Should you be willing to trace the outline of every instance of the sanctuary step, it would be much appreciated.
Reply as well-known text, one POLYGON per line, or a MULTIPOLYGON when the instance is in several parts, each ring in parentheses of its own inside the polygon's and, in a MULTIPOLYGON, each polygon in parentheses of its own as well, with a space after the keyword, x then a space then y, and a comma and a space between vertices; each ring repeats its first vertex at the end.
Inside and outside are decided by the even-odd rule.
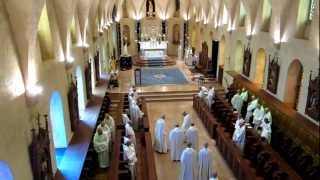
POLYGON ((171 91, 167 92, 146 92, 139 95, 145 98, 147 102, 156 101, 192 101, 192 99, 193 95, 197 93, 197 91, 176 91, 170 92, 171 91))
POLYGON ((134 65, 137 66, 148 66, 146 67, 155 66, 171 66, 176 64, 176 63, 172 58, 168 57, 164 59, 153 59, 151 60, 143 59, 139 57, 135 57, 134 60, 134 65))

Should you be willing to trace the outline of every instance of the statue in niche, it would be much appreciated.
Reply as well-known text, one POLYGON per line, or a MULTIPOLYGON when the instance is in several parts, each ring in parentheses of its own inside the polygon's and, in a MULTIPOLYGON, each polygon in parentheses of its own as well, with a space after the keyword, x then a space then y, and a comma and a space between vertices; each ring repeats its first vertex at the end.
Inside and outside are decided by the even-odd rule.
POLYGON ((278 57, 274 57, 271 61, 270 55, 269 57, 269 63, 268 74, 267 89, 271 92, 275 94, 277 93, 277 88, 279 76, 280 69, 280 65, 278 63, 278 57))
POLYGON ((307 115, 319 122, 320 120, 319 110, 320 108, 320 94, 319 90, 320 86, 319 84, 320 82, 320 78, 319 74, 315 79, 312 79, 312 73, 310 74, 308 90, 307 102, 305 112, 307 115))
POLYGON ((180 28, 179 24, 174 24, 173 29, 173 44, 178 45, 180 44, 180 28))
POLYGON ((146 13, 147 17, 155 17, 155 1, 153 0, 147 0, 146 3, 146 13))
POLYGON ((244 55, 243 59, 244 57, 243 68, 243 74, 248 77, 249 77, 250 73, 251 61, 252 54, 250 50, 250 44, 248 44, 247 49, 246 47, 244 51, 244 55))

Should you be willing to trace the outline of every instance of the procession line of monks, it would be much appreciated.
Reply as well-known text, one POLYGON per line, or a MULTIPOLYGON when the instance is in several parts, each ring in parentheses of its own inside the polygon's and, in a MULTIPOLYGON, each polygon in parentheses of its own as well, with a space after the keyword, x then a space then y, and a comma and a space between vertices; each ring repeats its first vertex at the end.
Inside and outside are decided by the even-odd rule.
POLYGON ((198 130, 192 122, 191 117, 187 112, 183 112, 183 121, 181 129, 178 123, 169 133, 169 144, 167 141, 166 124, 165 119, 165 115, 163 115, 156 121, 154 135, 154 149, 159 153, 168 153, 170 150, 170 157, 172 161, 180 161, 181 165, 180 172, 180 180, 217 180, 217 173, 213 171, 213 164, 212 151, 208 147, 208 143, 205 143, 197 154, 198 147, 198 143, 199 139, 198 130), (188 145, 184 148, 185 143, 188 145))

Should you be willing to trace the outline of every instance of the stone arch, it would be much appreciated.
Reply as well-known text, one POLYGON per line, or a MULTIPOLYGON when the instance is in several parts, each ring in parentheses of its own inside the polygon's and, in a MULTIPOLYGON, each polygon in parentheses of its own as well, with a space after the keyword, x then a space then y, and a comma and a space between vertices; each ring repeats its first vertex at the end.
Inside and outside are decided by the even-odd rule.
POLYGON ((260 87, 263 87, 264 82, 265 72, 266 61, 267 55, 265 49, 261 48, 257 51, 256 59, 256 63, 255 70, 254 82, 260 87))
POLYGON ((50 100, 50 121, 51 129, 53 140, 54 154, 57 166, 59 167, 60 162, 62 158, 64 150, 67 148, 68 144, 66 130, 65 124, 63 102, 62 97, 59 91, 55 90, 52 94, 50 100))
POLYGON ((301 63, 298 59, 296 59, 292 61, 288 69, 286 84, 285 91, 284 102, 290 107, 294 109, 296 109, 298 104, 299 97, 301 85, 302 78, 303 72, 303 67, 301 63))
POLYGON ((243 62, 244 48, 242 43, 239 39, 236 43, 235 61, 234 64, 234 71, 235 71, 240 74, 241 73, 242 73, 243 62))
POLYGON ((40 49, 41 55, 42 60, 47 60, 52 59, 54 58, 52 34, 49 22, 48 14, 46 4, 45 4, 42 10, 39 21, 38 26, 38 28, 37 37, 40 49))

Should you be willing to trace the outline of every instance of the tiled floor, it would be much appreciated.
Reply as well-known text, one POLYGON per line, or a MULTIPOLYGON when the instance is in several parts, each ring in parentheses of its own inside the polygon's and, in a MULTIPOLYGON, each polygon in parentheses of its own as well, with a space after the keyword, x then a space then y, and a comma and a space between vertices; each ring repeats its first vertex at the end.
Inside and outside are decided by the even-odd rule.
MULTIPOLYGON (((179 102, 152 102, 148 103, 148 112, 149 120, 151 125, 151 134, 154 135, 154 127, 155 121, 159 118, 161 114, 166 114, 166 128, 167 134, 178 122, 181 126, 182 122, 182 112, 186 111, 190 113, 193 121, 199 130, 199 147, 206 142, 209 142, 209 147, 213 152, 214 169, 218 174, 220 180, 230 180, 235 179, 231 171, 221 155, 215 145, 215 141, 210 138, 205 128, 194 110, 192 106, 192 101, 183 101, 179 102)), ((169 154, 159 154, 155 152, 155 157, 156 165, 158 180, 176 180, 179 178, 180 168, 180 162, 174 162, 170 160, 169 154)))

